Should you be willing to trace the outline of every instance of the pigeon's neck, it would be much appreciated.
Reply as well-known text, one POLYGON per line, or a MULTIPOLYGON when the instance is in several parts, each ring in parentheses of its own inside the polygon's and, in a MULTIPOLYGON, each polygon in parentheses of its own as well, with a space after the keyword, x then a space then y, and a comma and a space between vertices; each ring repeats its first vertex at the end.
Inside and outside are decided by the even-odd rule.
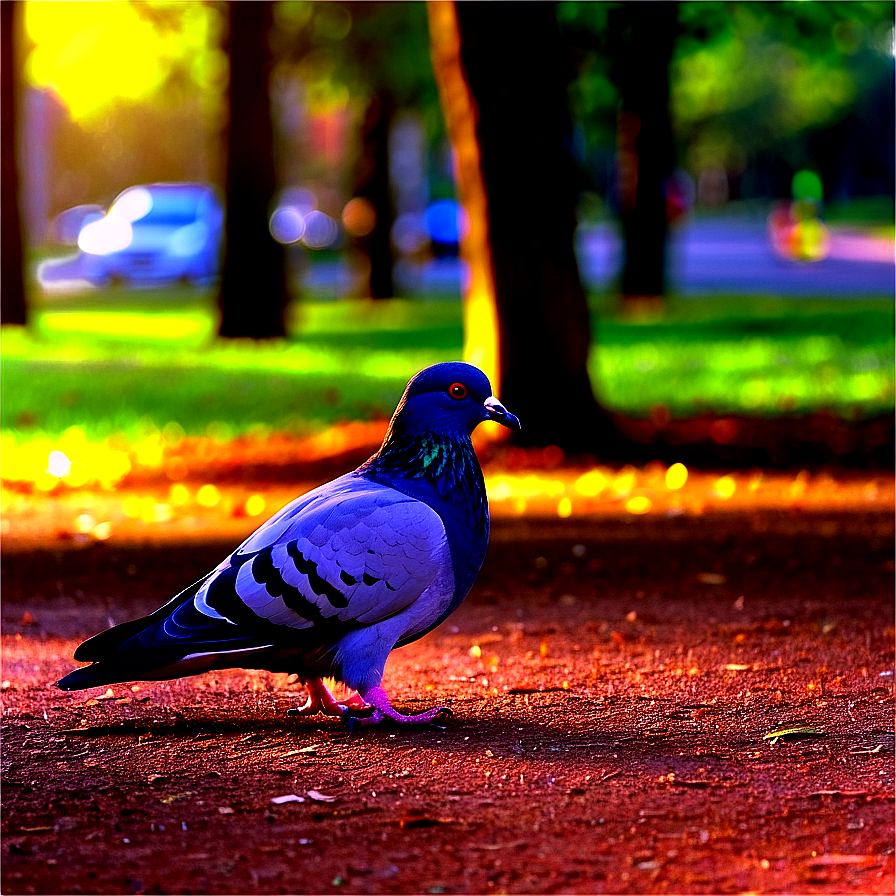
POLYGON ((488 519, 487 500, 482 473, 469 434, 450 437, 442 433, 431 431, 421 431, 413 435, 396 433, 391 428, 380 450, 358 469, 359 474, 396 489, 428 503, 441 514, 444 509, 477 532, 487 531, 488 519))
POLYGON ((429 431, 422 431, 413 435, 396 433, 390 430, 380 450, 367 461, 358 471, 364 476, 392 484, 391 480, 416 480, 429 483, 442 495, 450 495, 460 486, 470 481, 482 483, 482 474, 469 436, 465 434, 449 438, 445 434, 429 431))

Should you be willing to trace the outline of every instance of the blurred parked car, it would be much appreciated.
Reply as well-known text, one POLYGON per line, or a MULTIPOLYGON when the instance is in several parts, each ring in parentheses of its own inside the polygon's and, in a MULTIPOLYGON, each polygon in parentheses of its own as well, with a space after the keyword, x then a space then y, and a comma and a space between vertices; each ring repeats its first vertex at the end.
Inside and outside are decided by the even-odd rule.
POLYGON ((219 274, 223 219, 222 203, 213 187, 203 184, 161 183, 130 187, 119 195, 105 214, 97 219, 87 217, 77 236, 78 257, 44 264, 40 273, 41 281, 76 279, 100 287, 116 282, 137 285, 160 285, 178 281, 204 286, 210 284, 219 274))

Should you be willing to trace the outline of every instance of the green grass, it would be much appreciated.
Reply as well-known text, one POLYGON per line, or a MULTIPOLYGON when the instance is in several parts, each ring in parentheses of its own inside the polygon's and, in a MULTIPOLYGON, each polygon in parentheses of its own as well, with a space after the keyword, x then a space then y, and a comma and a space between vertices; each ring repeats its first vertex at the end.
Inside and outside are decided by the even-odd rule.
MULTIPOLYGON (((376 418, 390 414, 410 373, 432 362, 460 357, 462 338, 459 304, 452 302, 306 302, 296 306, 292 340, 274 344, 216 343, 211 298, 185 289, 130 293, 112 291, 87 297, 46 300, 35 308, 30 332, 4 331, 2 339, 2 429, 15 443, 57 435, 78 425, 91 441, 122 432, 130 441, 171 424, 179 431, 224 437, 250 431, 284 430, 305 435, 342 420, 376 418)), ((804 413, 825 409, 846 415, 879 413, 893 408, 893 304, 879 300, 779 300, 745 297, 725 300, 673 301, 661 320, 639 324, 619 319, 606 299, 594 299, 595 345, 590 372, 597 392, 608 408, 642 417, 655 405, 665 405, 675 417, 706 410, 724 413, 804 413)))
POLYGON ((871 415, 892 410, 894 398, 894 313, 892 303, 884 300, 824 300, 743 297, 672 302, 662 320, 638 325, 598 315, 591 371, 596 390, 610 408, 641 417, 653 405, 665 405, 675 417, 706 410, 722 413, 773 414, 827 410, 846 416, 871 415))

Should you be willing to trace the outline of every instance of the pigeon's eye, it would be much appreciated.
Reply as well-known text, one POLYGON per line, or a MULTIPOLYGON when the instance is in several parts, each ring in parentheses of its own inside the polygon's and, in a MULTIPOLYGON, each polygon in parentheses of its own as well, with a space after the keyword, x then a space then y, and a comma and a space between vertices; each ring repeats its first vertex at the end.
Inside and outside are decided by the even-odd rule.
POLYGON ((448 393, 451 397, 457 400, 462 400, 468 396, 468 388, 463 383, 457 382, 448 387, 448 393))

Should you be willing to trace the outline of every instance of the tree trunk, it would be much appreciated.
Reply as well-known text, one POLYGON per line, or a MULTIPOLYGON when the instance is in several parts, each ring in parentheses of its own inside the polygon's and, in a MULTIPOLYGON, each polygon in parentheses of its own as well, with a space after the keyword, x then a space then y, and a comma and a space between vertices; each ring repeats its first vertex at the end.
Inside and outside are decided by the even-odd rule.
MULTIPOLYGON (((599 453, 614 437, 611 423, 594 398, 587 369, 591 338, 589 311, 574 252, 575 204, 579 184, 576 167, 569 153, 571 126, 565 94, 572 68, 563 50, 552 3, 465 2, 431 4, 431 24, 437 73, 451 54, 439 55, 438 46, 450 43, 435 28, 448 29, 451 23, 445 12, 447 7, 456 14, 460 67, 472 100, 476 147, 455 147, 456 155, 478 156, 485 201, 473 206, 461 191, 474 233, 485 232, 484 250, 491 257, 479 263, 491 280, 497 327, 497 393, 524 423, 516 442, 525 445, 558 445, 568 451, 599 453)), ((452 128, 450 118, 466 115, 459 76, 444 70, 437 75, 452 138, 470 124, 462 121, 452 128)), ((467 340, 490 339, 487 314, 479 333, 467 333, 467 340)))
POLYGON ((0 323, 22 325, 28 323, 24 279, 24 265, 22 227, 19 198, 19 177, 17 160, 19 108, 19 86, 22 80, 18 77, 16 41, 20 33, 20 19, 24 6, 17 2, 1 2, 0 7, 0 130, 3 138, 0 144, 0 233, 2 237, 0 252, 0 323))
POLYGON ((226 196, 226 243, 219 297, 220 318, 219 335, 226 337, 272 338, 286 335, 285 313, 288 297, 283 247, 271 237, 268 223, 276 190, 269 85, 271 59, 268 38, 271 22, 271 4, 265 0, 234 0, 225 5, 229 22, 228 52, 230 61, 229 103, 230 117, 227 133, 226 196))
POLYGON ((632 310, 661 306, 665 289, 667 219, 665 183, 674 168, 674 148, 669 110, 669 68, 676 35, 677 4, 673 2, 628 2, 624 13, 630 22, 630 34, 621 69, 621 90, 622 100, 617 133, 617 195, 622 220, 625 256, 621 284, 623 307, 632 310))
POLYGON ((391 233, 394 217, 390 192, 389 153, 389 132, 395 109, 394 101, 388 91, 380 90, 372 98, 367 108, 362 127, 360 154, 356 175, 355 195, 369 200, 375 212, 375 222, 371 233, 354 239, 358 248, 367 254, 370 265, 370 276, 369 280, 370 296, 375 299, 393 297, 394 293, 391 233))

